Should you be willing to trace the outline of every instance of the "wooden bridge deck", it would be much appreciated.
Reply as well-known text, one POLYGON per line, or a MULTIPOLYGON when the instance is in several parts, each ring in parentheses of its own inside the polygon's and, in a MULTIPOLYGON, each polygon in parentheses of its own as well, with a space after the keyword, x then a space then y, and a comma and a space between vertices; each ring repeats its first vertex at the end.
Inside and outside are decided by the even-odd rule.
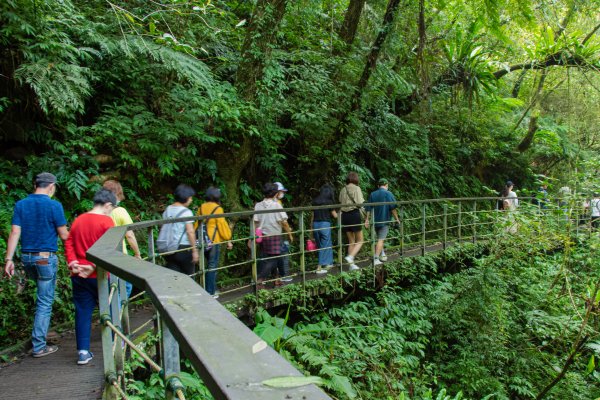
MULTIPOLYGON (((103 379, 103 364, 101 344, 100 326, 96 323, 92 327, 91 344, 91 350, 94 354, 94 359, 90 364, 82 366, 76 364, 77 355, 74 331, 70 331, 52 341, 59 346, 58 352, 42 358, 37 359, 27 356, 12 364, 0 368, 0 400, 19 399, 52 400, 65 399, 80 400, 98 399, 102 397, 103 379)), ((132 312, 130 317, 132 330, 149 320, 152 316, 153 310, 149 308, 132 312)), ((252 292, 250 287, 245 290, 230 293, 219 298, 220 302, 225 303, 237 300, 252 292)), ((388 254, 389 261, 402 257, 413 257, 421 255, 421 247, 406 249, 403 254, 388 254)), ((425 253, 440 252, 443 248, 441 244, 426 246, 425 253)), ((307 274, 307 280, 320 279, 327 275, 307 274)), ((369 261, 357 262, 362 268, 370 265, 369 261)), ((330 274, 335 274, 339 272, 339 266, 331 269, 330 274)), ((301 282, 301 277, 295 277, 293 283, 301 282)), ((449 248, 453 243, 448 243, 449 248)))
MULTIPOLYGON (((91 350, 95 357, 89 364, 81 366, 77 364, 77 353, 75 335, 73 329, 53 339, 51 343, 59 345, 59 350, 55 353, 42 358, 33 358, 29 355, 10 365, 0 368, 0 400, 14 399, 25 400, 80 400, 98 399, 102 397, 103 379, 103 363, 100 328, 99 324, 95 323, 92 328, 91 341, 91 350)), ((130 317, 132 330, 136 328, 152 317, 153 310, 149 308, 133 311, 130 317)))

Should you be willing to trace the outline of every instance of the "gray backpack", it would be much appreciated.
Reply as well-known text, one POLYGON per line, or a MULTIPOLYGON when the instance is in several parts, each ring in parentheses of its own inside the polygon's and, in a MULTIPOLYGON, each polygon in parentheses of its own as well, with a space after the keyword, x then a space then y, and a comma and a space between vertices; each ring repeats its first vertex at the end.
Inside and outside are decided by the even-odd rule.
MULTIPOLYGON (((156 243, 156 248, 160 254, 162 253, 174 251, 178 249, 184 234, 186 233, 185 227, 179 239, 174 237, 174 223, 168 223, 161 226, 158 237, 156 243)), ((163 215, 163 219, 172 219, 180 217, 185 211, 189 211, 186 207, 177 214, 177 215, 169 217, 165 217, 166 211, 163 215)))

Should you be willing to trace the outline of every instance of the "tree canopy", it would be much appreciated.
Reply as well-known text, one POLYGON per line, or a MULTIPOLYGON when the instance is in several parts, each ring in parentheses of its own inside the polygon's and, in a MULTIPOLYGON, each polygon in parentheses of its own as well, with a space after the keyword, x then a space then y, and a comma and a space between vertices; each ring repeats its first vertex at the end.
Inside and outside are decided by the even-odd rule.
POLYGON ((304 203, 321 183, 339 181, 350 169, 360 172, 363 184, 370 184, 383 175, 407 198, 481 194, 483 186, 496 188, 509 177, 521 187, 533 187, 539 174, 568 181, 580 162, 598 158, 598 113, 600 52, 598 0, 562 0, 554 2, 527 0, 441 0, 416 2, 393 0, 300 0, 123 2, 62 0, 6 0, 0 7, 0 114, 0 139, 3 143, 2 170, 56 169, 72 194, 78 198, 89 185, 105 177, 116 177, 141 194, 168 192, 179 180, 202 188, 214 183, 224 187, 230 206, 250 206, 261 183, 281 179, 297 193, 295 201, 304 203))

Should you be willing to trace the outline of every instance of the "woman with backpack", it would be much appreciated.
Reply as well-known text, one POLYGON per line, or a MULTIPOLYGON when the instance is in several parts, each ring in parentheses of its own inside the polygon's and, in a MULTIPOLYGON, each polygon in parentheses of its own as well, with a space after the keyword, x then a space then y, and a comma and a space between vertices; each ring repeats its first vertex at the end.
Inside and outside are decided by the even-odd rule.
MULTIPOLYGON (((166 263, 166 267, 172 270, 183 273, 187 275, 192 275, 195 271, 195 265, 199 259, 198 250, 196 247, 196 237, 193 220, 180 222, 169 224, 171 231, 168 238, 175 243, 168 243, 167 246, 177 251, 165 256, 166 263)), ((193 217, 193 212, 188 208, 191 203, 195 193, 194 189, 189 186, 184 184, 179 184, 174 192, 174 196, 175 202, 168 206, 162 216, 165 219, 188 217, 193 217)))
MULTIPOLYGON (((204 240, 205 271, 205 290, 215 298, 219 298, 216 289, 216 280, 217 274, 216 269, 219 263, 220 251, 220 243, 227 240, 227 249, 232 249, 233 245, 230 241, 232 237, 232 233, 230 227, 224 217, 216 217, 204 220, 203 231, 198 234, 199 240, 204 240)), ((209 187, 205 193, 205 201, 199 208, 197 214, 205 216, 219 214, 223 214, 224 211, 220 203, 221 193, 220 189, 215 187, 209 187)))

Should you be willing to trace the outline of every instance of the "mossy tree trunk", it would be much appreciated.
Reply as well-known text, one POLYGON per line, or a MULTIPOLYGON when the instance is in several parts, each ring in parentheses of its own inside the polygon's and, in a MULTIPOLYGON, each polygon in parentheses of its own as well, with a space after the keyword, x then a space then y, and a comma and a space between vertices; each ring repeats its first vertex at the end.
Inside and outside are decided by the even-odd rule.
MULTIPOLYGON (((258 84, 263 77, 264 66, 270 55, 272 46, 275 41, 279 26, 285 13, 287 0, 259 0, 256 5, 248 27, 241 51, 241 60, 238 67, 235 85, 241 100, 248 102, 257 103, 257 96, 258 84)), ((229 204, 232 209, 241 209, 240 190, 240 181, 254 154, 253 140, 248 132, 232 132, 230 140, 231 145, 224 147, 216 152, 215 157, 219 170, 220 175, 227 191, 229 204)), ((261 104, 255 104, 258 109, 261 104)))

